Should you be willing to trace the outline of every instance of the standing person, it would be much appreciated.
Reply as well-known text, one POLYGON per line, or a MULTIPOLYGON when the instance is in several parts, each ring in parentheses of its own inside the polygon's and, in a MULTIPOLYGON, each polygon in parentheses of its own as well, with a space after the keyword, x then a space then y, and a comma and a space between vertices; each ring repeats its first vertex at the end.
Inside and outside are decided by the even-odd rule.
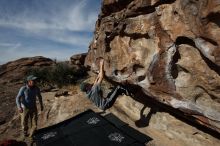
POLYGON ((16 98, 16 102, 18 110, 21 115, 21 125, 23 132, 23 136, 26 137, 28 136, 28 124, 32 125, 31 126, 31 130, 29 136, 31 137, 36 129, 37 129, 37 121, 38 117, 36 101, 36 97, 38 97, 39 103, 40 103, 41 111, 43 111, 43 106, 42 97, 40 91, 40 90, 35 84, 37 77, 31 75, 26 78, 27 82, 25 86, 21 87, 18 94, 16 98))
POLYGON ((120 86, 119 85, 112 90, 107 96, 108 97, 104 97, 102 96, 101 83, 103 79, 104 75, 104 60, 103 58, 99 58, 100 62, 99 69, 99 73, 95 81, 92 85, 88 83, 83 82, 80 86, 81 91, 86 92, 88 98, 99 108, 103 110, 107 109, 108 108, 113 104, 116 99, 117 96, 123 93, 126 93, 124 94, 129 95, 128 91, 120 86))

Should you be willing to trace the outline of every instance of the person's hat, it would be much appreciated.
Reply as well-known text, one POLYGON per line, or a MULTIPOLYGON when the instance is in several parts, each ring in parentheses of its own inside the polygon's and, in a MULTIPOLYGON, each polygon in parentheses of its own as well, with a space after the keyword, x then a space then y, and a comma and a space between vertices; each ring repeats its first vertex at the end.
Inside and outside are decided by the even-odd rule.
POLYGON ((28 81, 32 80, 33 81, 37 79, 38 78, 33 75, 29 75, 26 80, 28 81))

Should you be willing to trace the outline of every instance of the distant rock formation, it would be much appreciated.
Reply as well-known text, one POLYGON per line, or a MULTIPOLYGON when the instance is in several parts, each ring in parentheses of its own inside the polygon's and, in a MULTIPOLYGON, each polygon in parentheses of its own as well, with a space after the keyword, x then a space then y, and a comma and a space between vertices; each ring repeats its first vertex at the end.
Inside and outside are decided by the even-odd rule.
POLYGON ((0 83, 14 82, 15 81, 23 80, 28 70, 32 68, 40 68, 40 67, 53 65, 55 62, 52 60, 51 59, 40 56, 36 56, 36 57, 23 58, 13 61, 7 63, 0 66, 0 83))
POLYGON ((192 115, 194 120, 201 124, 220 132, 220 1, 214 0, 150 0, 146 1, 140 0, 104 0, 102 7, 101 12, 97 21, 93 40, 90 45, 90 49, 86 58, 85 65, 90 66, 92 70, 97 70, 96 58, 101 57, 105 58, 105 74, 110 79, 117 82, 127 82, 127 83, 140 86, 147 95, 165 104, 182 111, 187 115, 192 115))
POLYGON ((87 53, 83 53, 81 54, 76 54, 70 57, 70 60, 71 64, 76 65, 84 65, 85 60, 87 53))

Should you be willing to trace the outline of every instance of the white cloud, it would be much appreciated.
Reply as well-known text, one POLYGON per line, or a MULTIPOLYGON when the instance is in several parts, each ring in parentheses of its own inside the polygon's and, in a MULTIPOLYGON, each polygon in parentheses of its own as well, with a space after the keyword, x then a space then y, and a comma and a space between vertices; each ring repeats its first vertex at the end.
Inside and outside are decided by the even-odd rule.
MULTIPOLYGON (((74 53, 79 53, 87 49, 91 40, 92 40, 91 35, 90 35, 94 29, 98 14, 97 10, 93 10, 89 4, 90 0, 75 0, 70 0, 71 4, 63 5, 63 1, 59 1, 60 5, 54 5, 55 1, 50 2, 42 0, 43 1, 34 1, 40 3, 48 3, 46 7, 41 9, 38 4, 37 10, 25 6, 24 9, 19 9, 18 13, 11 14, 5 11, 0 10, 0 26, 13 30, 19 30, 18 37, 23 37, 26 39, 21 38, 17 42, 15 38, 13 43, 5 43, 0 40, 0 63, 5 62, 11 60, 17 59, 21 57, 41 55, 47 57, 61 59, 68 58, 74 53), (29 42, 32 39, 38 39, 60 43, 71 46, 75 46, 79 48, 79 50, 74 50, 75 48, 64 49, 66 50, 62 52, 62 48, 51 48, 56 47, 54 44, 50 46, 42 46, 43 49, 39 50, 36 46, 27 46, 23 41, 29 42), (46 12, 48 7, 48 13, 46 12), (30 40, 27 39, 30 38, 30 40)), ((12 11, 9 7, 9 11, 12 11)))
POLYGON ((57 59, 59 61, 69 60, 69 59, 73 54, 74 53, 82 53, 82 50, 75 51, 71 49, 64 48, 54 49, 55 48, 40 49, 37 47, 31 47, 31 48, 27 46, 20 45, 16 48, 12 46, 13 47, 2 48, 0 44, 0 55, 1 53, 0 65, 9 61, 17 60, 17 59, 25 57, 43 56, 46 57, 53 59, 57 59), (61 51, 61 50, 65 50, 66 51, 61 51))
POLYGON ((89 44, 91 40, 91 39, 92 38, 78 35, 72 36, 74 35, 71 35, 69 36, 64 34, 65 35, 61 35, 55 36, 55 35, 50 38, 51 40, 62 43, 69 44, 77 46, 82 46, 80 47, 88 48, 89 44))
POLYGON ((5 47, 15 47, 20 45, 18 42, 17 44, 11 43, 0 43, 0 46, 5 47))
POLYGON ((22 44, 16 43, 18 44, 8 43, 0 43, 0 46, 1 62, 6 62, 12 60, 20 58, 18 57, 23 57, 23 55, 31 55, 27 53, 29 52, 27 51, 21 50, 23 49, 21 45, 22 44))
POLYGON ((15 16, 5 17, 8 19, 1 19, 0 17, 0 26, 15 28, 21 30, 27 35, 32 36, 36 36, 50 40, 68 44, 72 45, 76 45, 80 46, 87 47, 89 46, 89 42, 93 39, 92 38, 84 35, 74 34, 69 32, 79 31, 86 32, 90 32, 90 33, 94 30, 95 26, 95 23, 98 15, 97 12, 89 12, 87 11, 87 7, 89 7, 86 0, 82 0, 84 1, 79 1, 74 4, 75 5, 70 6, 66 9, 62 9, 62 12, 59 13, 53 12, 57 10, 55 8, 52 13, 54 15, 49 15, 45 18, 36 14, 36 16, 30 17, 28 11, 24 9, 24 12, 17 16, 15 16))
POLYGON ((79 1, 74 4, 66 9, 62 9, 62 11, 60 12, 56 12, 55 13, 56 9, 53 10, 52 15, 44 14, 49 16, 45 17, 42 17, 43 13, 35 16, 29 17, 29 12, 26 10, 18 15, 5 17, 6 18, 0 18, 0 26, 13 27, 25 30, 25 31, 34 32, 49 30, 53 31, 56 30, 60 30, 81 31, 93 31, 95 24, 98 15, 96 11, 90 12, 87 11, 87 7, 89 7, 86 1, 86 0, 82 1, 79 1))
POLYGON ((94 12, 88 13, 86 9, 87 8, 87 4, 85 0, 83 1, 82 1, 76 5, 75 5, 71 8, 70 8, 68 13, 67 14, 67 20, 68 20, 66 24, 63 24, 70 30, 87 30, 91 31, 95 28, 92 28, 95 26, 95 22, 97 18, 97 14, 94 12))
POLYGON ((14 43, 16 44, 12 43, 0 43, 0 48, 3 47, 6 49, 10 48, 15 49, 19 48, 21 45, 20 43, 14 43))

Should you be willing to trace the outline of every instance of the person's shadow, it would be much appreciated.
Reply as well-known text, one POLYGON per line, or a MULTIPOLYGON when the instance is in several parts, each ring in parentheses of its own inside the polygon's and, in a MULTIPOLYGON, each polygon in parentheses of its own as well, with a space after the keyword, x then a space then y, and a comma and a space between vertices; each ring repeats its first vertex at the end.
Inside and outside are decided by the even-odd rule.
POLYGON ((114 97, 112 101, 109 105, 108 108, 112 106, 115 102, 118 96, 120 95, 124 95, 129 96, 134 99, 134 100, 143 104, 144 104, 144 107, 141 109, 140 114, 140 119, 134 122, 137 127, 144 127, 149 126, 149 123, 152 116, 154 114, 161 109, 157 107, 153 107, 155 106, 155 101, 147 96, 148 95, 144 94, 140 87, 132 85, 126 84, 128 85, 123 85, 115 86, 110 88, 111 91, 108 93, 107 97, 109 98, 115 91, 114 97), (150 109, 149 113, 146 115, 144 115, 144 111, 148 106, 150 109))
POLYGON ((155 108, 151 107, 149 113, 146 115, 144 115, 144 111, 147 107, 145 104, 144 107, 141 109, 140 114, 140 119, 136 121, 135 120, 135 125, 140 128, 143 127, 149 126, 150 118, 151 120, 152 115, 156 113, 157 111, 155 108))
POLYGON ((116 86, 108 88, 111 90, 107 95, 107 98, 112 98, 112 100, 109 104, 107 108, 108 108, 112 107, 116 100, 119 95, 129 95, 129 93, 127 89, 120 85, 118 85, 116 86))
POLYGON ((128 86, 129 91, 131 92, 133 96, 131 96, 135 101, 143 104, 145 106, 141 109, 140 114, 140 119, 136 121, 135 120, 135 125, 140 128, 142 127, 146 127, 149 126, 150 120, 153 114, 154 114, 159 111, 161 111, 160 107, 158 107, 158 105, 156 101, 150 97, 145 94, 144 93, 141 88, 137 86, 131 85, 132 86, 128 86), (144 112, 146 108, 150 108, 150 110, 146 116, 144 113, 144 112))

